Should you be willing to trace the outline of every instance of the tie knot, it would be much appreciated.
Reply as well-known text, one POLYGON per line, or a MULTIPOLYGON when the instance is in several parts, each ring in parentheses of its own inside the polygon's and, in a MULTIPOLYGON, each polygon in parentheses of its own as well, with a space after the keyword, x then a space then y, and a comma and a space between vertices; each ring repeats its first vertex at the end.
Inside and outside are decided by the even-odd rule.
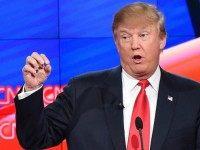
POLYGON ((147 80, 140 80, 138 83, 139 87, 140 85, 142 89, 144 89, 149 86, 149 81, 147 80))

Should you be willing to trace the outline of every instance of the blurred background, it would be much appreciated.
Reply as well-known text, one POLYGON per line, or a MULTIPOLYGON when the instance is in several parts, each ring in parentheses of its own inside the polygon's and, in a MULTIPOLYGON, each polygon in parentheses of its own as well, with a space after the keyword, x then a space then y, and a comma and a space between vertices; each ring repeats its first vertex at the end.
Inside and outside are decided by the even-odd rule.
MULTIPOLYGON (((67 84, 71 77, 90 71, 105 69, 119 65, 119 58, 113 40, 111 27, 114 14, 123 6, 135 2, 135 0, 43 0, 14 0, 10 1, 6 0, 0 0, 0 92, 0 150, 9 149, 15 150, 22 149, 18 143, 15 131, 15 109, 13 103, 13 99, 20 88, 23 84, 23 80, 21 71, 25 61, 26 57, 34 51, 46 54, 50 60, 53 68, 50 76, 45 85, 44 92, 44 105, 52 103, 58 93, 62 91, 62 87, 67 84)), ((147 2, 157 6, 165 15, 167 34, 168 34, 166 47, 161 57, 161 61, 160 65, 165 69, 169 71, 193 79, 200 83, 200 38, 198 38, 200 34, 200 0, 175 0, 171 1, 161 0, 141 0, 141 2, 147 2)), ((66 142, 50 149, 58 149, 56 150, 66 149, 66 142)))

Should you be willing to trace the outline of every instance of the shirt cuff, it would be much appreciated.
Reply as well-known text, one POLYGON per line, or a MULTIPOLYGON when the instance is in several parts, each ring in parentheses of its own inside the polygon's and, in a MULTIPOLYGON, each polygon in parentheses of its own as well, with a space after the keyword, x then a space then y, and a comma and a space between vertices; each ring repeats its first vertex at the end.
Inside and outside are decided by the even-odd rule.
POLYGON ((18 99, 21 100, 29 96, 37 91, 42 88, 43 85, 41 85, 41 86, 34 90, 25 92, 24 86, 23 85, 22 92, 18 94, 18 99))

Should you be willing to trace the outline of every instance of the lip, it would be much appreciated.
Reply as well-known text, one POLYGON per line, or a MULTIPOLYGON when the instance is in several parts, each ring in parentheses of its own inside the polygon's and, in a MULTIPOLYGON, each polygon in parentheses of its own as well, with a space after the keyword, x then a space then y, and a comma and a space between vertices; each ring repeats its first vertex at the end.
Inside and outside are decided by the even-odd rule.
POLYGON ((131 57, 133 58, 132 59, 135 64, 139 64, 142 63, 143 59, 145 58, 141 56, 143 55, 135 55, 131 57))

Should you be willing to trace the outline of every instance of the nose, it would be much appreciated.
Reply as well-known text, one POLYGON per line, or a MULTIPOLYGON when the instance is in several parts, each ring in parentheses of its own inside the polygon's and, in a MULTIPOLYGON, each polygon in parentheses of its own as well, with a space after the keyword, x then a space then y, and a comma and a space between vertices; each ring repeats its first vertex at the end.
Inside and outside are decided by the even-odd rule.
POLYGON ((135 38, 132 40, 131 47, 132 50, 136 50, 140 49, 140 46, 138 38, 135 38))

